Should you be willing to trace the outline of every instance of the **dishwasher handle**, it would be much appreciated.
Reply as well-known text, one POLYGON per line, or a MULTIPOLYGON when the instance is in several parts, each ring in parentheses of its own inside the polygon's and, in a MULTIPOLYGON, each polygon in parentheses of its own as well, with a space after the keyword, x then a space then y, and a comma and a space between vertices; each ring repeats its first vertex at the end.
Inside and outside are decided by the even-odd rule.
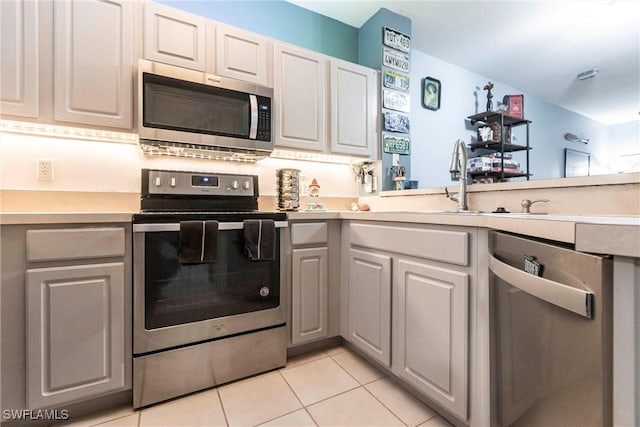
POLYGON ((490 271, 510 285, 538 298, 592 320, 593 315, 594 293, 569 286, 540 277, 532 275, 509 265, 499 260, 492 255, 489 255, 489 265, 490 271))

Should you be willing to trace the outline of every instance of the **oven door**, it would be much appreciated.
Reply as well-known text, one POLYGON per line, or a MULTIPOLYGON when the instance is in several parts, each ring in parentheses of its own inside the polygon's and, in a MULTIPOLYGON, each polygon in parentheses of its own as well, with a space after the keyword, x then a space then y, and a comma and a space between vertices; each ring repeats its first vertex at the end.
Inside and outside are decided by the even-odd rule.
MULTIPOLYGON (((219 222, 217 255, 215 263, 193 264, 183 264, 178 261, 179 223, 134 224, 134 354, 138 355, 150 352, 209 340, 226 336, 284 324, 284 315, 280 301, 280 279, 281 275, 279 256, 273 261, 250 261, 244 253, 243 222, 219 222)), ((287 225, 287 221, 277 221, 276 255, 280 253, 279 230, 287 225)))

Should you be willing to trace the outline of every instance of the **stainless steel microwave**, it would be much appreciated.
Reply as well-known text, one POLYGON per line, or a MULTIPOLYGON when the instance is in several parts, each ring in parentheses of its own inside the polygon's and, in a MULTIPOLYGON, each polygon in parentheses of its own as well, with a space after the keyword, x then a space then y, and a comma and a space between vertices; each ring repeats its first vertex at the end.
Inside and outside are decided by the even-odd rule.
POLYGON ((139 59, 138 68, 138 131, 140 140, 144 142, 163 143, 194 148, 253 153, 267 155, 273 150, 272 133, 272 107, 273 89, 237 80, 225 78, 197 71, 139 59))

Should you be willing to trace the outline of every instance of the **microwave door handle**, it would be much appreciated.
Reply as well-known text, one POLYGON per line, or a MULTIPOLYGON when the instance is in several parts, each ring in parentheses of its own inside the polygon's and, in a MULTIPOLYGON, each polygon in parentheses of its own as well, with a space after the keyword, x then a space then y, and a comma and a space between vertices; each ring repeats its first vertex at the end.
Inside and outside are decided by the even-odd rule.
POLYGON ((251 111, 250 122, 249 139, 255 140, 257 136, 258 118, 258 104, 256 95, 251 94, 249 95, 250 107, 251 111))

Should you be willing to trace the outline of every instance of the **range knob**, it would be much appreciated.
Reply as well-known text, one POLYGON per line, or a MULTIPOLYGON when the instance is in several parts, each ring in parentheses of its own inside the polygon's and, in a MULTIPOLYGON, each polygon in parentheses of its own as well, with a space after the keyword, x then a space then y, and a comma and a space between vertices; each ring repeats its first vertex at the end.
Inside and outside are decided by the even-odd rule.
POLYGON ((251 181, 244 181, 243 186, 243 187, 245 190, 249 190, 251 185, 250 182, 251 181))
POLYGON ((170 182, 170 186, 172 187, 176 187, 176 179, 175 177, 171 177, 170 182))
POLYGON ((234 190, 239 188, 239 182, 237 180, 233 180, 231 183, 232 190, 233 188, 234 190))
POLYGON ((155 185, 156 187, 160 187, 162 183, 161 177, 159 176, 158 175, 155 179, 155 185))

